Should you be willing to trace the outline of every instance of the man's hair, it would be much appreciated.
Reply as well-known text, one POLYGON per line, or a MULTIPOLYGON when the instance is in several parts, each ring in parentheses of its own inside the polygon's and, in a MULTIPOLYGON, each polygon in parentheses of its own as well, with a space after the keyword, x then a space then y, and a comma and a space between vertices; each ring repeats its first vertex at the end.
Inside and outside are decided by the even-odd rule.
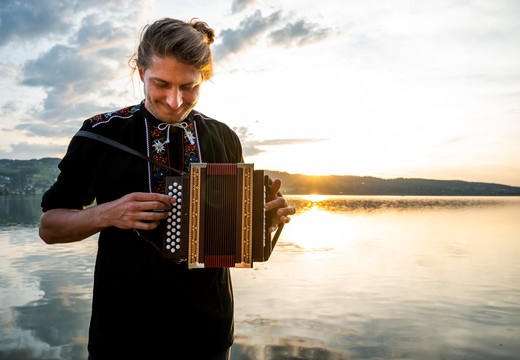
POLYGON ((215 34, 213 29, 208 26, 208 24, 197 19, 193 19, 188 22, 169 18, 164 18, 146 26, 142 29, 140 43, 136 52, 130 60, 134 71, 136 65, 145 70, 149 68, 152 64, 152 58, 154 55, 158 57, 168 57, 172 56, 181 62, 195 67, 201 72, 202 80, 209 80, 213 75, 213 64, 210 46, 214 41, 215 34))

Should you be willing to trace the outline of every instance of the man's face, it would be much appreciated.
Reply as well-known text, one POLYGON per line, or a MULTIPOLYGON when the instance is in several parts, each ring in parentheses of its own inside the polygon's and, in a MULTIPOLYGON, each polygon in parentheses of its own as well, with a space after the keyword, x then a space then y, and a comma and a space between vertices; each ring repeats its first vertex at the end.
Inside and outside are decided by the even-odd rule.
POLYGON ((194 67, 180 62, 173 57, 162 57, 152 56, 152 65, 146 70, 139 68, 140 77, 144 84, 145 100, 145 108, 158 119, 167 123, 178 123, 185 119, 189 113, 195 106, 199 98, 199 91, 202 80, 201 72, 194 67))

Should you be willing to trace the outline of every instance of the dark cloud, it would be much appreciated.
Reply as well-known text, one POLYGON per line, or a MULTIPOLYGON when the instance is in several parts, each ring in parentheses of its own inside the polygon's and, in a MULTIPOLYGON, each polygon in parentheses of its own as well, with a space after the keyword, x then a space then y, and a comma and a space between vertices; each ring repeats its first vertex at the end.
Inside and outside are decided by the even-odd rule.
POLYGON ((322 28, 317 24, 308 22, 302 19, 292 23, 289 23, 281 29, 274 31, 269 34, 269 38, 272 43, 277 45, 288 46, 295 44, 299 46, 324 39, 331 33, 331 29, 327 28, 322 28))
POLYGON ((136 40, 134 34, 131 34, 130 28, 116 27, 113 21, 108 20, 104 21, 96 14, 91 14, 82 19, 81 26, 73 38, 73 42, 85 49, 85 52, 94 53, 106 58, 113 58, 127 55, 129 48, 128 44, 133 44, 136 40))
MULTIPOLYGON (((221 60, 233 54, 236 54, 252 46, 259 41, 260 37, 266 33, 269 41, 273 45, 289 47, 292 46, 301 46, 312 42, 316 42, 322 40, 331 34, 331 29, 322 27, 317 24, 301 19, 291 22, 283 14, 281 9, 267 16, 263 16, 261 10, 256 10, 252 15, 248 16, 242 20, 236 29, 225 29, 219 35, 221 41, 215 48, 215 54, 217 59, 221 60), (281 28, 277 28, 281 24, 286 24, 281 28)), ((245 1, 242 3, 249 3, 249 1, 245 1)))
POLYGON ((30 1, 7 1, 3 0, 0 9, 0 46, 4 46, 12 41, 21 40, 31 40, 45 37, 46 39, 49 35, 66 33, 70 30, 74 17, 73 8, 67 1, 40 1, 36 0, 30 1))
POLYGON ((241 21, 237 29, 225 29, 220 34, 221 42, 215 48, 216 57, 220 60, 232 54, 237 53, 255 43, 259 36, 265 32, 271 27, 277 24, 281 18, 281 10, 264 17, 259 9, 252 14, 241 21))
POLYGON ((113 16, 125 17, 123 15, 132 9, 130 2, 123 0, 91 0, 87 1, 81 0, 32 0, 16 1, 2 0, 0 10, 0 47, 4 46, 14 41, 29 41, 33 42, 40 39, 48 39, 53 36, 58 37, 66 36, 75 30, 78 18, 81 18, 90 12, 108 14, 113 12, 113 16))
MULTIPOLYGON (((72 119, 84 119, 94 111, 99 111, 104 108, 99 104, 108 102, 103 99, 110 95, 109 84, 120 76, 120 69, 127 61, 129 56, 133 51, 132 46, 135 42, 135 34, 132 29, 124 26, 117 26, 112 22, 104 21, 100 14, 88 14, 80 22, 80 27, 69 36, 67 44, 58 44, 41 54, 35 59, 26 61, 19 76, 21 85, 43 88, 47 94, 42 103, 32 109, 32 116, 38 120, 44 119, 47 123, 56 124, 72 119)), ((39 126, 28 127, 24 130, 37 134, 41 134, 39 126)))
POLYGON ((90 80, 93 78, 99 79, 108 74, 107 69, 92 66, 91 59, 83 58, 77 48, 64 45, 56 45, 46 52, 40 55, 37 59, 28 61, 24 66, 22 84, 30 86, 39 86, 51 90, 61 89, 60 92, 87 92, 95 88, 96 83, 90 80))
POLYGON ((68 137, 72 134, 78 130, 78 124, 70 121, 66 121, 58 123, 54 123, 47 121, 34 121, 30 122, 28 121, 24 121, 15 126, 15 129, 21 130, 28 135, 35 135, 45 137, 68 137))
POLYGON ((61 122, 63 117, 70 118, 76 114, 80 115, 77 110, 86 107, 92 108, 93 104, 88 104, 86 99, 97 91, 100 85, 114 77, 114 70, 104 62, 102 57, 84 57, 77 48, 64 45, 56 45, 46 52, 40 55, 37 59, 26 62, 23 70, 21 84, 29 86, 45 88, 46 96, 43 102, 43 108, 39 114, 34 114, 38 118, 43 118, 51 123, 61 122))

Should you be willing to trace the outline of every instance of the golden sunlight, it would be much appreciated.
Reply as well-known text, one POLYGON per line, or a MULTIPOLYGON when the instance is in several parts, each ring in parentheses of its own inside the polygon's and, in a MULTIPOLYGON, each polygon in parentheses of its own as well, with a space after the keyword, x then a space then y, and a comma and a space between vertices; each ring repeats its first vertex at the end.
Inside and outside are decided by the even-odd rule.
POLYGON ((330 195, 311 194, 310 194, 306 195, 304 195, 303 194, 302 199, 307 200, 313 203, 317 203, 321 201, 323 201, 331 197, 330 196, 330 195))

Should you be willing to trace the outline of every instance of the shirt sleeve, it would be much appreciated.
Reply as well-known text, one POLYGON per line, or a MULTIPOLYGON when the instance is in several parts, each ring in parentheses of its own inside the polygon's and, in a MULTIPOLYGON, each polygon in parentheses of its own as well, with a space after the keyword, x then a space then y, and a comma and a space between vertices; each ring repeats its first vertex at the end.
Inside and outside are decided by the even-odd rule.
MULTIPOLYGON (((80 209, 92 204, 95 200, 95 194, 93 190, 93 180, 95 172, 96 150, 96 144, 83 138, 73 137, 69 145, 65 155, 58 165, 60 172, 56 181, 43 195, 41 205, 44 212, 51 209, 57 208, 80 209)), ((90 127, 86 120, 82 127, 83 131, 90 127)))

